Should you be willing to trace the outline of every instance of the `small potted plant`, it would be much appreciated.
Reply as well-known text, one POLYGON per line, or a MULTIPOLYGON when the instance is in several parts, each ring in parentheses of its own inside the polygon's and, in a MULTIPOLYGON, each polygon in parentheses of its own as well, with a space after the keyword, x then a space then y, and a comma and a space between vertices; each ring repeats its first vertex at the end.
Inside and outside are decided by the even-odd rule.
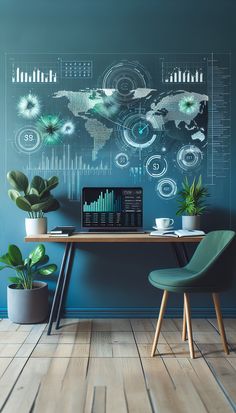
POLYGON ((179 196, 178 201, 179 205, 179 209, 177 210, 176 215, 182 215, 182 228, 187 230, 191 230, 200 229, 200 217, 206 209, 205 199, 209 195, 207 188, 202 185, 202 179, 201 174, 197 182, 195 177, 190 184, 186 176, 182 184, 183 189, 178 193, 179 196))
POLYGON ((43 215, 46 213, 57 210, 60 206, 59 202, 51 195, 51 190, 55 188, 58 184, 58 177, 54 176, 47 180, 35 175, 30 183, 26 175, 19 171, 10 171, 7 175, 8 181, 13 188, 8 191, 8 194, 11 199, 20 209, 28 212, 28 218, 25 219, 26 235, 32 235, 43 234, 47 232, 47 218, 43 215))
POLYGON ((45 249, 44 245, 40 244, 32 251, 26 259, 22 259, 22 254, 19 248, 15 245, 10 245, 7 253, 0 257, 0 262, 5 265, 0 266, 0 270, 7 268, 9 268, 16 272, 16 276, 8 278, 11 283, 7 288, 8 316, 12 322, 23 324, 29 324, 41 322, 47 318, 48 312, 48 288, 47 283, 40 281, 34 281, 34 279, 37 275, 46 276, 53 274, 57 270, 57 266, 54 264, 48 264, 49 258, 45 253, 45 249))

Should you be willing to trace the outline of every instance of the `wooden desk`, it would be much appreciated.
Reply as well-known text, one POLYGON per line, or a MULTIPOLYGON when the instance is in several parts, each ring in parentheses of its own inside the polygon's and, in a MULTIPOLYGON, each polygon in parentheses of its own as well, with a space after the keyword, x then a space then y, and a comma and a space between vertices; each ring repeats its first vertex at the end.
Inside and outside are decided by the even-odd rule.
POLYGON ((60 237, 50 236, 46 234, 34 236, 29 236, 25 237, 25 242, 43 242, 76 243, 106 243, 104 242, 114 243, 168 243, 172 242, 177 243, 199 243, 203 237, 186 237, 178 238, 165 236, 159 237, 155 236, 151 236, 147 233, 140 233, 134 234, 126 233, 128 234, 122 233, 123 234, 115 233, 76 233, 69 237, 60 237))
POLYGON ((181 238, 171 237, 161 237, 151 236, 147 233, 128 234, 110 233, 76 233, 69 237, 54 237, 47 234, 42 235, 30 236, 25 237, 25 242, 35 242, 44 243, 48 242, 57 243, 65 243, 65 249, 62 260, 61 265, 50 314, 47 334, 50 335, 55 314, 56 316, 56 329, 59 328, 62 310, 62 304, 63 304, 68 277, 69 269, 73 260, 73 252, 75 244, 88 243, 171 243, 180 266, 187 264, 188 258, 185 243, 199 243, 203 237, 185 237, 181 238), (177 247, 179 245, 182 249, 182 253, 181 255, 177 247))

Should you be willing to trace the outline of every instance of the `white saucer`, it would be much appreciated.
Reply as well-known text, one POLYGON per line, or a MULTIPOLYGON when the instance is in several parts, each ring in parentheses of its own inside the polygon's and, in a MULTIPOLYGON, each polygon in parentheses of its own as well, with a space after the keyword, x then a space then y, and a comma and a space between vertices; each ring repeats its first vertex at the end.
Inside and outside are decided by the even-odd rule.
POLYGON ((157 226, 153 226, 152 228, 158 231, 168 231, 173 229, 175 227, 171 226, 166 228, 160 228, 162 229, 155 227, 157 226))

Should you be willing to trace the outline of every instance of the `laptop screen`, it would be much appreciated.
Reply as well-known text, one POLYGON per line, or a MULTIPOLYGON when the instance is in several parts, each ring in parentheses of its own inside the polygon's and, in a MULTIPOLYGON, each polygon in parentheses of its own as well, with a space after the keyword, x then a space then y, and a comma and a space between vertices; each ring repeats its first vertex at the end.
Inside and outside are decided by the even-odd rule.
POLYGON ((103 229, 108 228, 121 229, 135 229, 142 228, 143 222, 143 192, 142 188, 132 187, 85 187, 82 191, 82 226, 88 228, 103 229))

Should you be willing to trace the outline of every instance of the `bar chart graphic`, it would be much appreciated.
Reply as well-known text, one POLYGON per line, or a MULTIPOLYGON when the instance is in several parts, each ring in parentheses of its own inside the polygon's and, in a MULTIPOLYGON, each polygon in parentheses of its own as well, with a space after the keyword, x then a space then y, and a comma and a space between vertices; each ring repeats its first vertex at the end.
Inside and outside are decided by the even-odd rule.
POLYGON ((40 66, 32 62, 28 63, 21 63, 17 64, 13 61, 12 65, 11 82, 16 84, 27 83, 45 84, 52 83, 58 83, 58 73, 57 66, 55 69, 55 63, 50 66, 48 63, 40 66), (48 66, 45 69, 44 66, 48 66))
POLYGON ((181 62, 181 66, 177 63, 162 61, 162 83, 181 83, 200 84, 205 82, 205 71, 204 64, 191 62, 185 63, 181 62))
POLYGON ((107 188, 105 192, 100 192, 99 196, 98 197, 95 201, 88 203, 86 200, 83 205, 83 211, 86 212, 120 212, 121 210, 121 197, 119 196, 115 197, 114 191, 112 189, 109 193, 109 191, 107 188))

